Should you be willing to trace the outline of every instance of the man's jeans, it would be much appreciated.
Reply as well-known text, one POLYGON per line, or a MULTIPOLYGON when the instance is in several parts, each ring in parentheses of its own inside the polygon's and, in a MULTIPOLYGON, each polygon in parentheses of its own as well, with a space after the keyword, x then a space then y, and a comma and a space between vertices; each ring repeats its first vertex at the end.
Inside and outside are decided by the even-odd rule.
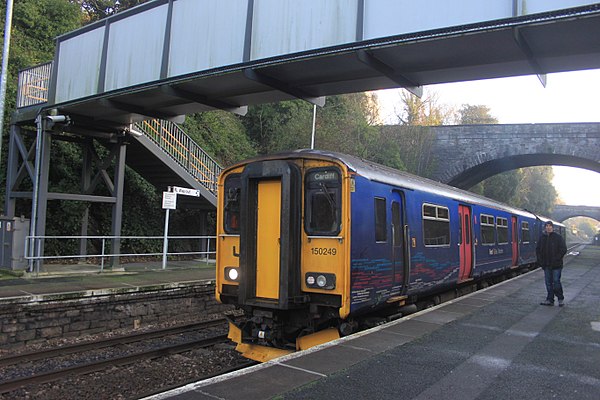
POLYGON ((561 279, 562 267, 553 269, 549 268, 544 268, 545 279, 545 283, 547 291, 547 300, 554 303, 554 295, 556 295, 559 301, 564 299, 562 284, 560 280, 561 279))

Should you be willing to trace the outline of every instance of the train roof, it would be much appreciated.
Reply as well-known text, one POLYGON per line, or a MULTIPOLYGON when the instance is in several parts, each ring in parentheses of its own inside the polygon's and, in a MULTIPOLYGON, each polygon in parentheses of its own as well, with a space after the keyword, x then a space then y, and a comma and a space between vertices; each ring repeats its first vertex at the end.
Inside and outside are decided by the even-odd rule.
MULTIPOLYGON (((334 152, 318 150, 301 149, 294 151, 274 154, 255 158, 242 162, 230 167, 229 170, 255 161, 262 160, 303 158, 312 159, 323 159, 340 162, 347 166, 353 172, 370 180, 388 184, 411 190, 416 190, 444 196, 459 201, 486 206, 533 218, 538 218, 544 222, 551 219, 540 216, 526 210, 519 209, 491 199, 435 181, 415 175, 350 155, 334 152)), ((552 221, 556 224, 563 226, 559 221, 552 221)))

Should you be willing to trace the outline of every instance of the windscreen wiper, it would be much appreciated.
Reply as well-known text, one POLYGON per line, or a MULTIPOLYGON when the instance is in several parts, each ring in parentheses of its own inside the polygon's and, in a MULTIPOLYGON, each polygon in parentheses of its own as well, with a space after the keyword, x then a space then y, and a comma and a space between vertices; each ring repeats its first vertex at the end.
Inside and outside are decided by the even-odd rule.
POLYGON ((322 182, 319 183, 321 190, 325 195, 328 201, 333 212, 337 211, 336 210, 336 207, 335 202, 330 194, 327 189, 328 189, 326 185, 322 182))

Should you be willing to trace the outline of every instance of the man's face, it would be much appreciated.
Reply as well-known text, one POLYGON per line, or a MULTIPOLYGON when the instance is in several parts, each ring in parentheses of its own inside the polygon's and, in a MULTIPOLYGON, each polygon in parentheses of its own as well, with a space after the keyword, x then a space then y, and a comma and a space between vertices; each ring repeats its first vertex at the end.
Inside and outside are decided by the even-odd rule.
POLYGON ((549 224, 545 225, 546 234, 547 233, 549 234, 553 232, 553 226, 554 225, 549 224))

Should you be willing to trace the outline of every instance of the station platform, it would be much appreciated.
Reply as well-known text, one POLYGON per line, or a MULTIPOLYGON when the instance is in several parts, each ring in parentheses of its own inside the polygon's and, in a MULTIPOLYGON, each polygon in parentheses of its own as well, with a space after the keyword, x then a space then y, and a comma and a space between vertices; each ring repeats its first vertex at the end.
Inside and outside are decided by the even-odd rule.
POLYGON ((132 289, 150 286, 166 286, 178 285, 196 281, 214 282, 215 274, 215 267, 214 262, 203 260, 169 261, 163 270, 161 261, 132 263, 124 264, 116 271, 106 267, 101 273, 99 267, 94 265, 45 265, 40 273, 25 273, 20 276, 13 275, 6 273, 0 273, 0 301, 18 298, 39 300, 46 296, 68 293, 72 294, 79 293, 83 295, 96 292, 125 289, 132 289))
POLYGON ((588 246, 567 256, 562 280, 565 291, 565 307, 539 305, 545 298, 543 271, 538 269, 513 279, 412 315, 401 320, 240 371, 189 385, 150 398, 154 400, 163 399, 284 399, 288 400, 323 399, 462 399, 524 399, 532 400, 563 399, 600 399, 600 247, 588 246))

